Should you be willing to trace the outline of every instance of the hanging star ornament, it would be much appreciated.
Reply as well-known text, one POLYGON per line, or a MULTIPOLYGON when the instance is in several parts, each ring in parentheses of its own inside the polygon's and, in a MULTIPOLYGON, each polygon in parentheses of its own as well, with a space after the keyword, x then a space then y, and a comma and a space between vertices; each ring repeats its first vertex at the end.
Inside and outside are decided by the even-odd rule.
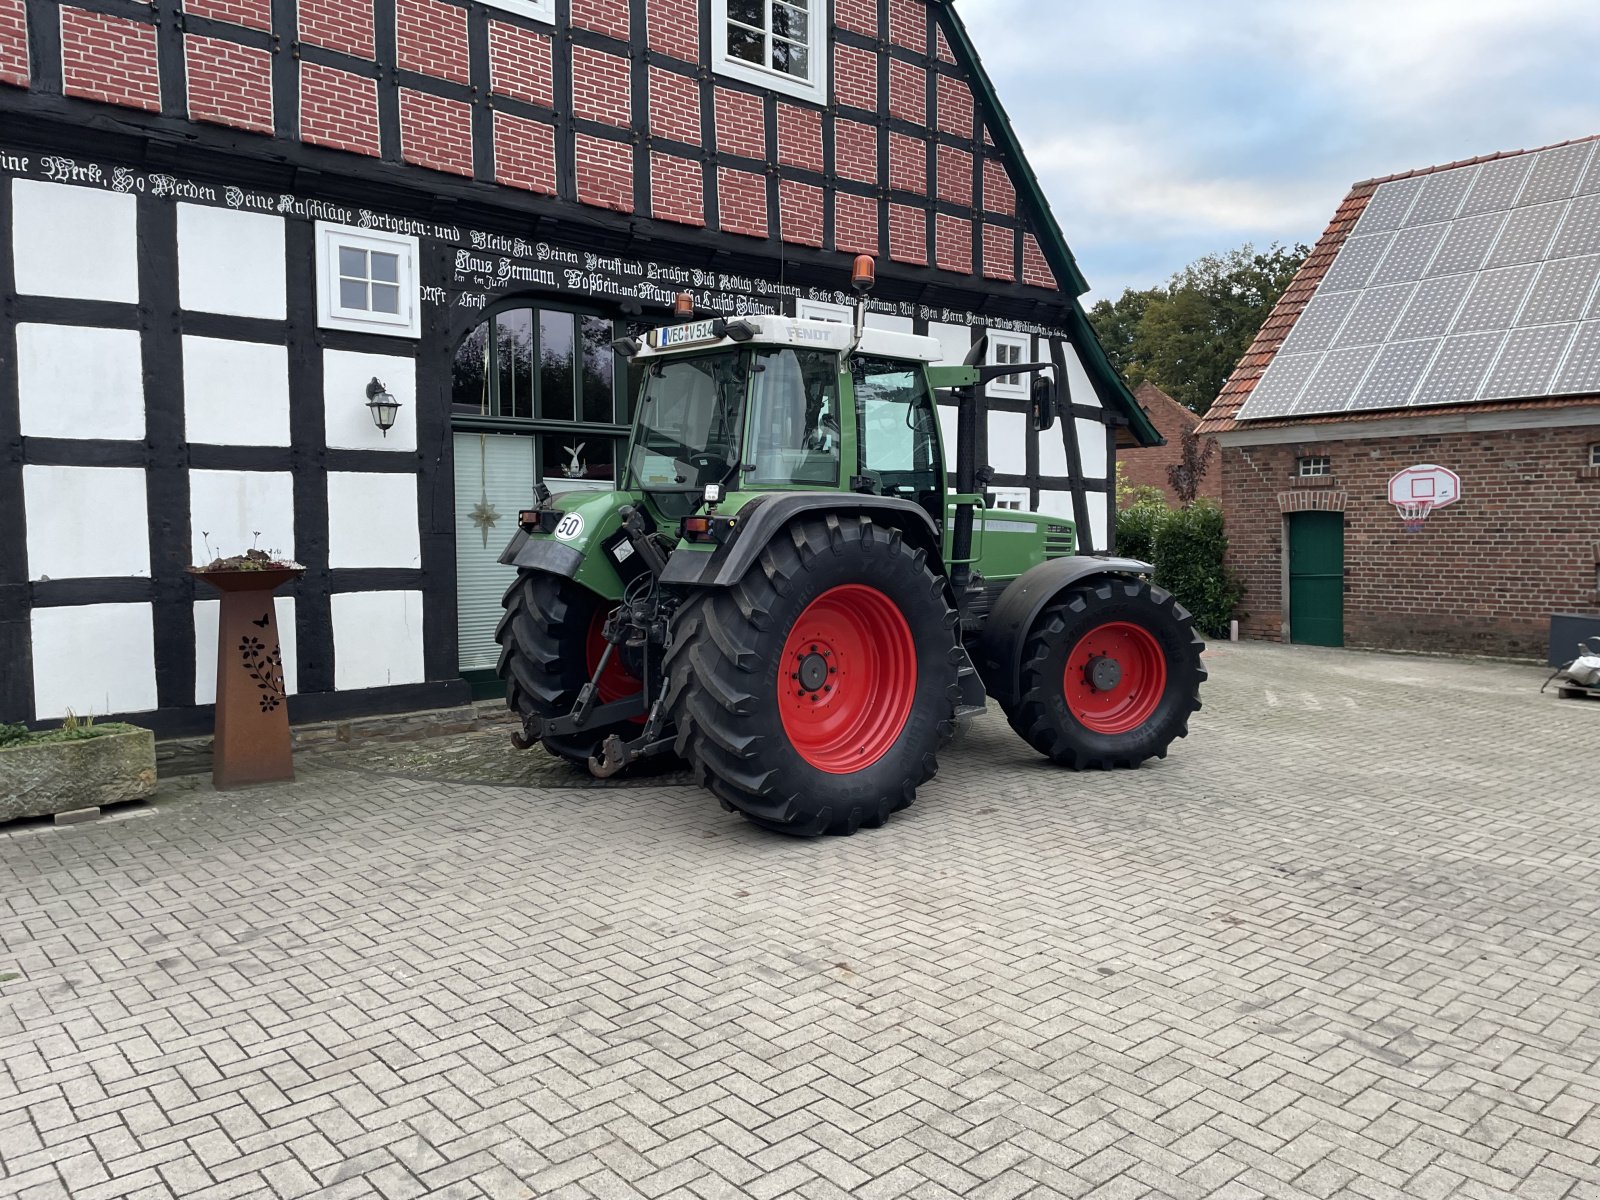
POLYGON ((487 548, 489 532, 499 519, 499 515, 495 506, 485 499, 480 501, 471 511, 470 518, 473 524, 480 528, 482 535, 484 548, 487 548))

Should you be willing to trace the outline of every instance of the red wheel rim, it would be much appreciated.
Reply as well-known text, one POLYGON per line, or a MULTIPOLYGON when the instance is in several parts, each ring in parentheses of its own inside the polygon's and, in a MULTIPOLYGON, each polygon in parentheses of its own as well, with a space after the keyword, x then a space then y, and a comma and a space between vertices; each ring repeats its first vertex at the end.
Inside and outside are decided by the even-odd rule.
MULTIPOLYGON (((642 690, 642 683, 624 664, 620 649, 615 651, 598 681, 599 703, 609 703, 634 696, 642 690)), ((604 608, 597 610, 591 620, 586 640, 586 670, 591 679, 608 644, 604 635, 604 629, 608 613, 604 608)), ((636 723, 642 723, 645 717, 637 716, 629 719, 636 723)))
POLYGON ((875 587, 851 584, 830 589, 810 604, 796 622, 780 656, 777 684, 779 710, 785 732, 794 748, 809 765, 831 774, 851 774, 871 766, 885 756, 903 731, 911 715, 917 678, 915 646, 909 625, 897 606, 875 587))
POLYGON ((1166 660, 1156 639, 1145 627, 1127 622, 1110 622, 1086 633, 1068 654, 1064 675, 1064 698, 1074 718, 1087 729, 1104 734, 1122 734, 1137 729, 1153 715, 1164 693, 1167 679, 1166 660))

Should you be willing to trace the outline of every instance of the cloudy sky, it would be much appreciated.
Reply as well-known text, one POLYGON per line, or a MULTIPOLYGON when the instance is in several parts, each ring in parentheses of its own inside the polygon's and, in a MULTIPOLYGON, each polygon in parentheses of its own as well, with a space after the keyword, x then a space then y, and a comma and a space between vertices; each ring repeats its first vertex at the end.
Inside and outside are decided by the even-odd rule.
POLYGON ((1119 0, 959 0, 960 10, 1093 290, 1085 301, 1160 282, 1198 255, 1243 244, 1315 240, 1352 182, 1480 154, 1600 134, 1600 0, 1119 0))

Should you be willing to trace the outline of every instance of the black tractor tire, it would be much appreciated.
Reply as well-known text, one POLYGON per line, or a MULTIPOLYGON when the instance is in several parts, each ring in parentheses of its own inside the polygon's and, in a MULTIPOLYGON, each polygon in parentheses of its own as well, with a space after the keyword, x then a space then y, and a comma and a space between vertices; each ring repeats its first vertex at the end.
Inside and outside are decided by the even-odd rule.
MULTIPOLYGON (((538 571, 521 571, 502 599, 504 611, 494 635, 501 648, 496 672, 506 683, 507 706, 526 722, 529 717, 548 719, 569 715, 581 689, 592 675, 591 637, 594 621, 603 619, 615 605, 569 579, 538 571)), ((540 740, 546 751, 583 766, 605 737, 615 732, 626 738, 637 737, 639 726, 624 721, 558 737, 546 736, 540 740)), ((606 702, 608 688, 602 687, 601 702, 606 702)))
POLYGON ((693 595, 676 615, 665 670, 677 751, 724 806, 765 828, 794 836, 851 835, 862 827, 878 827, 913 802, 917 788, 937 771, 936 750, 951 735, 959 693, 956 615, 924 552, 906 543, 900 532, 862 517, 827 516, 800 520, 776 535, 738 585, 693 595))
POLYGON ((1163 589, 1132 578, 1102 578, 1065 592, 1039 615, 1023 647, 1018 701, 1005 711, 1013 729, 1034 748, 1058 764, 1074 769, 1134 768, 1150 758, 1164 758, 1172 741, 1187 735, 1189 717, 1202 707, 1198 689, 1208 674, 1200 660, 1205 643, 1195 634, 1192 616, 1163 589), (1098 668, 1101 683, 1116 682, 1103 690, 1093 681, 1098 668))

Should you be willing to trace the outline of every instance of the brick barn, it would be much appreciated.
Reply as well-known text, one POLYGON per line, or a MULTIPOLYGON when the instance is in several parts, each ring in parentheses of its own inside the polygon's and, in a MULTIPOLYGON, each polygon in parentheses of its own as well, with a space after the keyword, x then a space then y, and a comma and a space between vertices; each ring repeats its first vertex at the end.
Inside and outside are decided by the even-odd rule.
MULTIPOLYGON (((1122 486, 1128 493, 1122 502, 1124 506, 1133 502, 1132 490, 1147 487, 1157 488, 1169 506, 1177 506, 1180 502, 1176 489, 1170 483, 1169 469, 1181 463, 1185 436, 1196 429, 1201 418, 1148 380, 1134 389, 1135 400, 1165 441, 1155 446, 1127 446, 1119 457, 1118 465, 1122 486)), ((1216 465, 1216 452, 1213 448, 1210 461, 1200 480, 1196 495, 1215 499, 1220 497, 1219 471, 1216 465)))
POLYGON ((278 602, 295 721, 456 705, 492 681, 494 629, 508 572, 495 561, 535 488, 611 488, 630 423, 634 382, 612 338, 664 316, 681 290, 707 312, 843 316, 850 254, 880 258, 871 324, 936 336, 956 362, 986 333, 993 362, 1054 361, 1072 400, 1055 431, 1033 434, 1022 379, 997 383, 985 444, 997 506, 1033 506, 1076 522, 1082 547, 1107 550, 1116 442, 1159 440, 1094 340, 1077 299, 1087 289, 956 12, 943 0, 844 0, 733 5, 719 0, 0 0, 0 721, 47 722, 69 709, 127 716, 169 734, 206 729, 214 694, 216 602, 183 568, 256 545, 307 565, 278 602), (374 381, 402 404, 393 430, 380 434, 366 406, 374 381))
POLYGON ((1356 184, 1199 428, 1218 439, 1232 562, 1247 584, 1240 625, 1246 636, 1296 642, 1545 658, 1552 616, 1600 611, 1600 143, 1593 137, 1538 150, 1503 153, 1356 184))

